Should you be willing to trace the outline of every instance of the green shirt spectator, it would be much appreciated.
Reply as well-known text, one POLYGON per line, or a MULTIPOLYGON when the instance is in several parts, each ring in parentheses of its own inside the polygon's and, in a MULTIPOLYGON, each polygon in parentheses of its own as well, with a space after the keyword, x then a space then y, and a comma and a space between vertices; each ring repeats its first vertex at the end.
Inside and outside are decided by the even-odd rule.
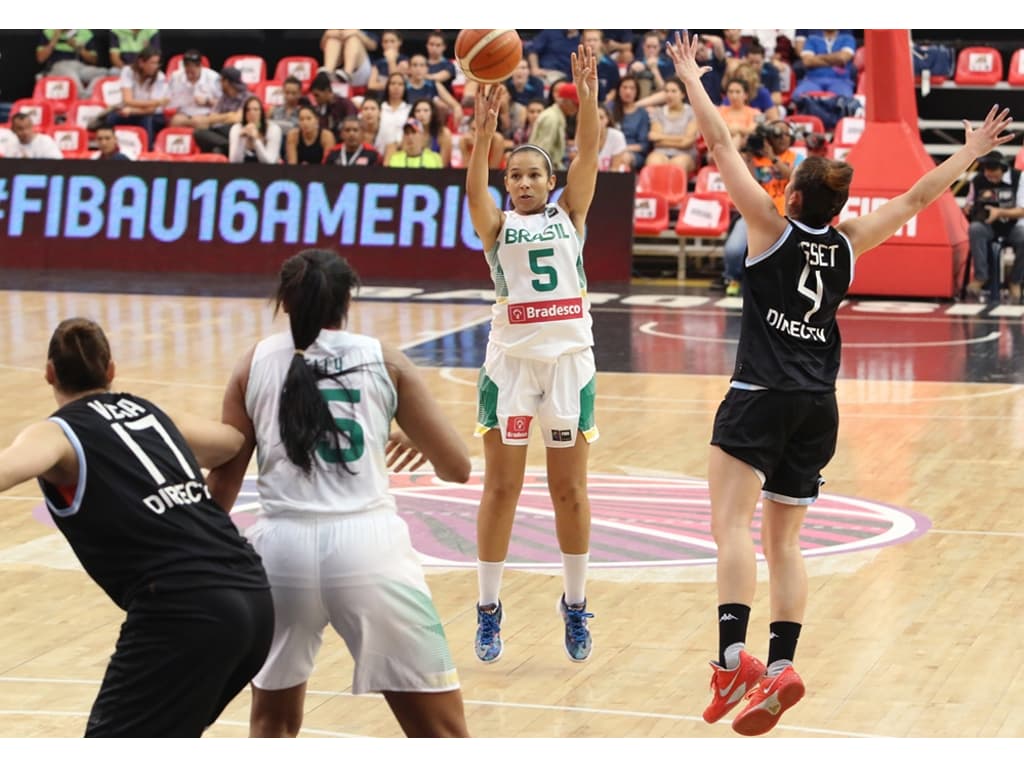
POLYGON ((120 68, 134 62, 138 55, 145 47, 149 46, 157 50, 161 50, 159 29, 111 29, 109 37, 109 49, 111 65, 120 68))

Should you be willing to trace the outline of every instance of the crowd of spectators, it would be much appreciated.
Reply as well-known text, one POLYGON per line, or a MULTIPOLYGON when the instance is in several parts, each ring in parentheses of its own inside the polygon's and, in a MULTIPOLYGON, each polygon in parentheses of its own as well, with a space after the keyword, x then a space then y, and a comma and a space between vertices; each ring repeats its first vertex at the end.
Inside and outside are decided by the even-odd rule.
MULTIPOLYGON (((160 30, 109 30, 109 67, 101 66, 92 30, 41 30, 36 50, 37 78, 70 77, 79 101, 102 104, 102 115, 83 121, 93 147, 97 126, 140 125, 147 135, 140 159, 161 159, 156 139, 164 127, 192 128, 199 152, 223 155, 233 162, 309 162, 314 144, 322 148, 321 162, 333 146, 342 143, 342 120, 353 115, 362 119, 363 137, 384 165, 395 153, 405 151, 410 116, 419 121, 427 138, 425 149, 440 155, 443 167, 459 167, 473 141, 470 118, 478 84, 466 81, 453 58, 452 43, 440 30, 427 34, 424 52, 407 47, 402 30, 325 30, 320 40, 321 58, 314 71, 275 80, 274 62, 267 62, 265 81, 255 81, 229 61, 215 70, 197 47, 169 56, 161 48, 160 30), (309 104, 334 142, 300 130, 300 106, 309 104), (97 92, 96 85, 117 77, 121 96, 112 103, 97 92), (245 113, 256 108, 250 97, 257 97, 261 106, 257 129, 245 113), (304 160, 290 159, 291 148, 302 147, 304 160), (413 105, 423 102, 422 115, 413 115, 413 105)), ((675 162, 691 172, 701 163, 700 148, 686 126, 693 117, 673 79, 673 66, 664 53, 664 43, 673 30, 653 30, 639 35, 630 30, 542 30, 524 38, 524 58, 504 86, 507 90, 498 127, 505 141, 490 163, 501 168, 505 152, 517 143, 535 141, 552 150, 555 167, 565 167, 573 152, 574 100, 558 96, 569 82, 570 55, 582 41, 598 53, 599 101, 606 107, 603 155, 607 171, 636 171, 648 163, 675 162)), ((784 109, 784 80, 791 92, 804 63, 800 56, 809 39, 808 78, 840 78, 841 64, 848 73, 856 44, 847 32, 826 31, 819 36, 802 30, 726 30, 707 36, 708 90, 715 102, 727 105, 740 143, 760 118, 777 119, 784 109)), ((36 125, 37 133, 48 134, 49 125, 36 125)), ((0 154, 11 143, 0 143, 0 154)))

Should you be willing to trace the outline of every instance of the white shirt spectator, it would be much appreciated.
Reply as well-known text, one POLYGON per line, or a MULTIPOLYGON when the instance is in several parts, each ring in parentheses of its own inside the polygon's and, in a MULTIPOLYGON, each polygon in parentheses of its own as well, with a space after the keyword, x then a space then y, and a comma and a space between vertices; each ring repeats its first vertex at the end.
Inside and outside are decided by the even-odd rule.
POLYGON ((604 145, 600 148, 598 156, 598 169, 604 171, 616 171, 620 169, 612 168, 611 164, 614 157, 627 150, 627 142, 623 133, 620 129, 608 126, 604 145))
POLYGON ((266 140, 255 139, 253 147, 250 151, 242 134, 242 125, 238 123, 232 125, 229 134, 229 148, 228 158, 231 163, 257 162, 267 164, 275 164, 281 161, 282 130, 277 123, 268 120, 266 140))
MULTIPOLYGON (((158 100, 169 97, 169 87, 166 75, 162 72, 158 72, 154 80, 148 83, 140 83, 136 78, 134 68, 125 66, 120 73, 120 85, 122 89, 130 89, 133 98, 141 101, 158 100)), ((162 112, 163 108, 159 108, 156 112, 162 112)))
POLYGON ((51 136, 41 133, 37 133, 28 144, 24 144, 17 140, 4 145, 4 156, 11 158, 42 159, 63 159, 63 155, 56 142, 51 136))
POLYGON ((173 108, 188 116, 206 115, 211 113, 214 106, 222 96, 219 74, 207 67, 202 67, 198 79, 193 83, 188 80, 184 69, 176 71, 171 77, 169 82, 170 100, 168 108, 173 108))
POLYGON ((377 138, 385 147, 390 143, 401 144, 403 136, 403 128, 411 113, 411 104, 404 102, 397 108, 392 107, 389 103, 385 102, 380 105, 380 120, 377 138))

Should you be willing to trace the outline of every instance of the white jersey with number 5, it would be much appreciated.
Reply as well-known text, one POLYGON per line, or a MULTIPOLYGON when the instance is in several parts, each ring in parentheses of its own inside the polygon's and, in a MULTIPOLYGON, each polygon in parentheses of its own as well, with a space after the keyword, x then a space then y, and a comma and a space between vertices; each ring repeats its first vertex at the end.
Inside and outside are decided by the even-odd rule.
POLYGON ((338 330, 323 329, 305 354, 305 362, 320 373, 336 376, 319 378, 319 389, 343 435, 337 445, 322 443, 316 450, 311 473, 307 476, 288 459, 280 434, 278 410, 286 375, 295 353, 291 334, 287 331, 261 340, 255 348, 245 395, 246 409, 254 425, 257 446, 258 486, 262 508, 266 515, 305 516, 323 514, 333 515, 396 508, 395 500, 389 493, 385 449, 397 403, 397 393, 385 367, 380 342, 373 338, 338 330), (351 473, 341 466, 342 458, 351 473))
POLYGON ((592 321, 582 257, 583 244, 568 214, 560 206, 549 204, 539 213, 527 215, 508 210, 495 245, 486 256, 497 296, 492 311, 490 342, 511 356, 546 361, 593 346, 592 321))

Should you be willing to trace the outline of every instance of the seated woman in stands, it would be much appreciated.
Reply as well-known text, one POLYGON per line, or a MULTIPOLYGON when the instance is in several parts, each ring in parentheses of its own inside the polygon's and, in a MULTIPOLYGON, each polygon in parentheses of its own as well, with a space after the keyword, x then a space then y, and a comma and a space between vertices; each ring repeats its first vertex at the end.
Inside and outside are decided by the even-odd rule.
POLYGON ((275 164, 280 162, 282 131, 278 124, 268 120, 262 103, 258 97, 250 96, 244 101, 242 109, 242 120, 231 127, 229 134, 229 147, 228 160, 233 163, 252 163, 275 164))
POLYGON ((698 132, 693 109, 684 101, 684 89, 680 80, 674 77, 666 80, 664 90, 666 102, 663 106, 651 108, 651 127, 648 135, 652 149, 646 158, 646 165, 654 165, 667 163, 681 166, 689 174, 696 170, 698 163, 698 154, 696 146, 698 132))
POLYGON ((121 71, 122 104, 107 115, 105 121, 107 126, 124 125, 136 125, 144 128, 148 136, 148 149, 152 149, 156 134, 167 125, 164 108, 170 102, 170 92, 167 77, 161 70, 161 52, 147 45, 139 54, 133 63, 121 71))

